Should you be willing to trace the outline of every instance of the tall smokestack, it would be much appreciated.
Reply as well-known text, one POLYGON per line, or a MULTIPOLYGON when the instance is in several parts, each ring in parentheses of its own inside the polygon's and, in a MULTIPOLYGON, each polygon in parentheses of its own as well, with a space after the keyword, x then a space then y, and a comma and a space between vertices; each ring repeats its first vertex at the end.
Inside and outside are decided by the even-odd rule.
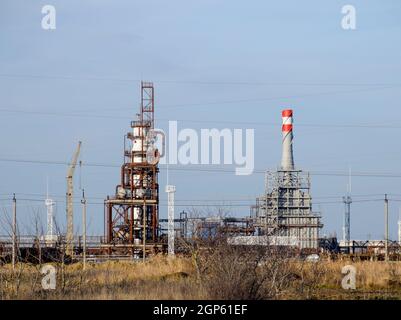
POLYGON ((293 147, 292 149, 293 133, 293 112, 290 108, 282 111, 282 132, 283 136, 282 147, 282 156, 281 169, 291 171, 289 170, 294 170, 293 147))

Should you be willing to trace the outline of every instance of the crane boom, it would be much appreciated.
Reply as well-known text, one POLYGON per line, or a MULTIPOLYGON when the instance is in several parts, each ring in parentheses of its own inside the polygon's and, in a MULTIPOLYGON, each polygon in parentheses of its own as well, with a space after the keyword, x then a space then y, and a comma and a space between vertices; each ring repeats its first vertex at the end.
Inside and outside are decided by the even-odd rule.
POLYGON ((66 249, 68 255, 72 255, 73 251, 73 177, 77 162, 80 153, 81 143, 79 140, 77 148, 75 152, 72 160, 69 166, 66 179, 67 179, 66 207, 67 221, 66 249))

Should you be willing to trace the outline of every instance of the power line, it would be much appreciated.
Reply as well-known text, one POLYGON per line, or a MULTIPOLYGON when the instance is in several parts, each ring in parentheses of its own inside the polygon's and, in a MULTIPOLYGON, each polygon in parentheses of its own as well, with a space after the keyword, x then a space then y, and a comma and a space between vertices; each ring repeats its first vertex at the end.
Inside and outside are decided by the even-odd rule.
POLYGON ((128 119, 129 117, 120 116, 108 115, 90 114, 72 113, 61 113, 45 111, 40 111, 20 110, 16 110, 12 109, 2 108, 0 112, 13 113, 29 115, 41 115, 39 116, 46 115, 52 116, 67 117, 92 118, 111 119, 128 119))
MULTIPOLYGON (((220 203, 216 203, 212 204, 209 203, 205 204, 177 204, 174 206, 187 208, 194 207, 245 207, 249 208, 254 204, 240 204, 220 203)), ((343 202, 340 200, 338 201, 316 202, 315 201, 314 205, 330 204, 340 204, 343 202)), ((20 198, 16 200, 18 201, 35 202, 41 202, 44 200, 40 199, 32 199, 20 198)), ((354 201, 360 203, 384 201, 382 200, 384 199, 364 199, 366 200, 362 200, 354 201)), ((87 202, 88 205, 104 205, 104 202, 87 202)), ((389 201, 401 201, 401 200, 389 199, 389 201)), ((163 206, 168 206, 168 205, 167 201, 166 203, 160 205, 163 206)), ((76 204, 81 204, 79 203, 81 202, 77 201, 73 203, 76 204)))
POLYGON ((192 104, 170 105, 165 105, 161 108, 176 108, 194 106, 199 107, 212 105, 227 104, 248 103, 263 102, 277 100, 295 99, 309 97, 322 96, 331 95, 346 94, 364 92, 370 92, 376 90, 380 90, 396 88, 396 86, 387 86, 385 87, 381 87, 365 89, 351 90, 332 91, 328 92, 322 92, 306 94, 285 96, 281 96, 265 98, 248 99, 232 100, 214 102, 198 103, 192 104))
MULTIPOLYGON (((40 116, 44 115, 62 117, 94 118, 125 120, 132 118, 128 116, 102 115, 96 114, 68 113, 63 113, 44 111, 18 110, 2 108, 0 112, 13 113, 31 115, 36 115, 40 116)), ((327 128, 364 128, 387 129, 400 129, 401 125, 385 124, 377 124, 373 123, 369 124, 358 123, 342 124, 325 124, 320 122, 319 124, 307 123, 297 123, 297 127, 327 128)), ((177 119, 157 118, 157 121, 172 121, 194 123, 207 123, 230 124, 261 126, 268 126, 277 127, 281 125, 277 123, 267 122, 243 121, 212 120, 177 119)))
MULTIPOLYGON (((356 83, 334 82, 274 82, 252 81, 216 81, 194 80, 171 80, 155 79, 151 82, 162 84, 175 84, 198 85, 212 85, 257 86, 325 86, 356 87, 397 86, 401 86, 401 83, 356 83)), ((137 83, 142 81, 142 79, 106 77, 86 76, 74 76, 52 75, 24 74, 10 74, 2 73, 0 77, 7 78, 14 78, 18 79, 25 78, 29 79, 64 80, 80 80, 107 81, 124 82, 133 83, 131 82, 137 83)))
MULTIPOLYGON (((249 202, 253 202, 256 200, 256 196, 254 197, 250 197, 247 199, 226 199, 222 198, 218 199, 181 199, 177 199, 177 201, 182 202, 210 202, 215 201, 216 203, 208 205, 225 205, 229 202, 245 202, 237 205, 250 206, 249 202)), ((23 193, 15 193, 17 200, 22 201, 28 201, 43 202, 43 197, 37 198, 40 196, 45 196, 41 194, 23 193), (29 198, 17 197, 20 195, 31 195, 36 198, 29 198)), ((339 199, 336 201, 326 201, 314 202, 314 204, 344 203, 341 196, 335 196, 331 195, 329 196, 321 196, 311 198, 313 199, 331 199, 329 198, 339 199)), ((372 199, 363 199, 355 200, 352 202, 382 201, 383 198, 376 198, 372 199)), ((364 195, 353 195, 354 198, 363 197, 375 197, 383 195, 381 194, 366 194, 364 195)), ((95 197, 85 197, 88 199, 98 199, 105 200, 105 198, 95 197)), ((104 202, 87 202, 93 204, 104 204, 104 202)), ((0 199, 0 200, 5 201, 10 201, 13 199, 11 197, 6 199, 0 199)), ((61 197, 65 198, 65 196, 55 195, 54 198, 61 197)), ((398 199, 391 198, 390 200, 398 201, 398 199)), ((163 200, 159 201, 167 203, 167 200, 163 200)), ((65 199, 58 201, 64 203, 65 199)), ((80 199, 79 197, 75 197, 75 199, 80 199)), ((81 203, 77 201, 76 204, 81 203)), ((3 196, 6 193, 2 193, 3 196)), ((182 206, 188 206, 183 204, 182 206)))
MULTIPOLYGON (((258 195, 252 195, 242 199, 238 198, 233 199, 229 198, 213 198, 207 197, 209 198, 195 199, 184 199, 182 198, 176 199, 176 202, 218 202, 222 203, 227 202, 242 202, 246 203, 250 202, 254 202, 258 195)), ((42 201, 48 195, 39 193, 15 193, 16 197, 23 196, 28 196, 35 197, 34 200, 37 201, 42 201)), ((339 199, 339 202, 342 202, 342 195, 329 195, 325 196, 318 196, 312 198, 314 199, 339 199)), ((381 194, 362 194, 360 195, 353 195, 353 198, 366 197, 374 197, 383 195, 381 194)), ((51 198, 62 199, 62 200, 57 202, 65 202, 65 195, 51 195, 51 198)), ((105 200, 105 197, 86 196, 86 199, 105 200)), ((0 201, 9 201, 13 199, 11 197, 9 198, 0 199, 0 201)), ((10 195, 14 193, 12 192, 8 193, 0 193, 0 195, 10 195)), ((81 197, 75 196, 74 199, 81 199, 81 197)), ((168 200, 163 199, 159 202, 165 202, 168 200)), ((338 201, 334 202, 337 203, 338 201)))
MULTIPOLYGON (((0 158, 0 162, 22 163, 39 164, 64 165, 69 165, 69 162, 62 161, 44 160, 10 159, 12 158, 0 158)), ((175 168, 170 165, 169 170, 180 171, 210 172, 235 173, 235 169, 213 168, 190 167, 180 168, 175 168)), ((366 177, 389 178, 401 178, 401 173, 376 173, 372 171, 368 172, 358 172, 354 171, 356 172, 352 172, 351 176, 356 177, 366 177)), ((304 171, 310 173, 310 175, 317 176, 338 176, 340 177, 345 176, 349 176, 349 172, 323 171, 304 171)), ((88 162, 86 163, 82 163, 82 166, 91 167, 119 168, 122 166, 116 164, 94 163, 88 162)), ((263 174, 268 170, 256 169, 252 172, 254 173, 263 174)))

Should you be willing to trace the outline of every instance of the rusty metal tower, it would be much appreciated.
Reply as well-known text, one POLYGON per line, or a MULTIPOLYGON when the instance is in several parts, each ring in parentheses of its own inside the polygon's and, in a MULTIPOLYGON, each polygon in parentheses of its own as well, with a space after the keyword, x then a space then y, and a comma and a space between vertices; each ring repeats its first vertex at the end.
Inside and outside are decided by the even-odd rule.
POLYGON ((154 90, 153 83, 141 82, 141 99, 140 112, 135 120, 131 122, 131 130, 124 138, 124 162, 121 168, 121 177, 120 182, 117 186, 115 196, 105 199, 105 229, 106 244, 109 254, 115 253, 120 254, 129 254, 136 257, 145 257, 147 251, 156 251, 160 249, 159 240, 159 215, 158 151, 154 146, 154 90))

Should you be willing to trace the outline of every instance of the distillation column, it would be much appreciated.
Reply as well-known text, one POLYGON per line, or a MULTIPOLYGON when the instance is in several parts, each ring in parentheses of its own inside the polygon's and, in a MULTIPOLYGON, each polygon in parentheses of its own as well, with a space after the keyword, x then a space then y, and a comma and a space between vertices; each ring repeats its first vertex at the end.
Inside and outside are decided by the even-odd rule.
POLYGON ((154 146, 154 91, 153 84, 148 82, 141 82, 141 106, 137 119, 131 122, 132 131, 127 134, 124 141, 124 163, 121 168, 121 176, 120 183, 116 188, 116 195, 105 200, 106 239, 109 253, 116 252, 120 254, 131 254, 135 257, 145 256, 145 249, 158 250, 159 235, 158 212, 159 208, 158 161, 158 151, 154 146))

